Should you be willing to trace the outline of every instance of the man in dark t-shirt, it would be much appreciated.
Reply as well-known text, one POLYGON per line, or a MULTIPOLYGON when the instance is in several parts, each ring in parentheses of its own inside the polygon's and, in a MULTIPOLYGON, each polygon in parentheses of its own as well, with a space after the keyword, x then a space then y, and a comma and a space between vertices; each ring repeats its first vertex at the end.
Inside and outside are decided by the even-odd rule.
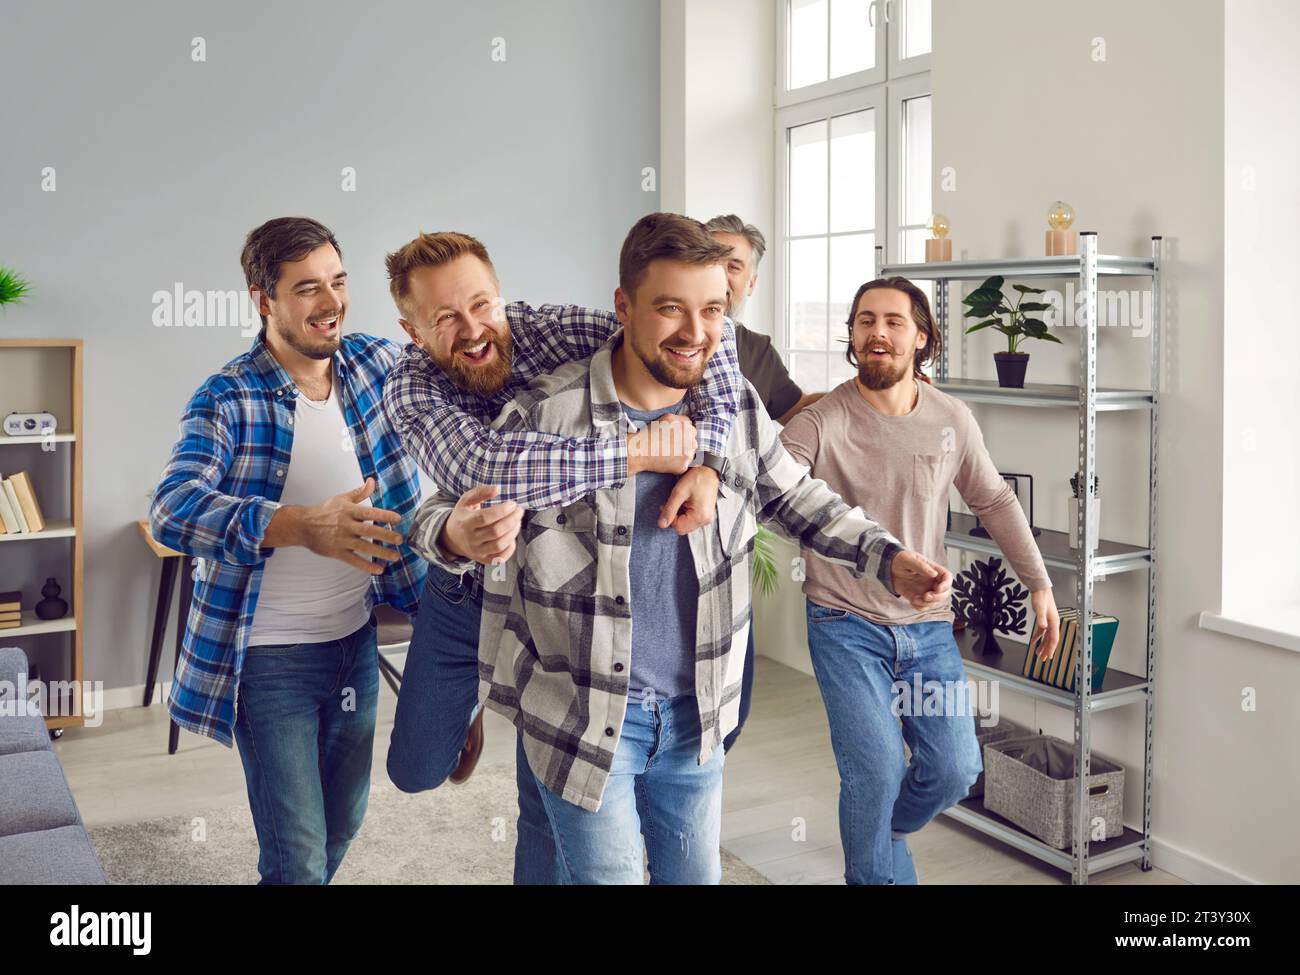
POLYGON ((712 218, 704 225, 716 239, 733 248, 726 266, 729 289, 729 315, 736 324, 737 348, 741 373, 754 387, 771 417, 784 424, 804 408, 819 400, 824 394, 819 392, 805 394, 791 378, 785 365, 768 336, 741 326, 745 305, 757 281, 757 269, 766 248, 765 239, 757 228, 732 213, 712 218))

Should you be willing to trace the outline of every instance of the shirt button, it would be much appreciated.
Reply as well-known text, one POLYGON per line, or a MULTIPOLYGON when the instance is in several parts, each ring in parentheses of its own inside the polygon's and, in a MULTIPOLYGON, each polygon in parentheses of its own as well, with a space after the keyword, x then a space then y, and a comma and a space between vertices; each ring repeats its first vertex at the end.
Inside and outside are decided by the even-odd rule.
POLYGON ((615 662, 613 668, 616 673, 621 673, 624 669, 624 664, 621 662, 615 662))
POLYGON ((289 425, 293 425, 295 417, 291 416, 288 419, 288 421, 289 425))
POLYGON ((278 477, 283 477, 285 473, 285 472, 282 468, 281 470, 277 470, 276 475, 278 477))
POLYGON ((563 514, 559 514, 556 519, 557 523, 562 525, 566 523, 567 519, 567 516, 563 514))
POLYGON ((619 595, 615 597, 616 604, 621 605, 625 603, 624 596, 619 595))
POLYGON ((624 526, 620 525, 617 529, 617 535, 626 535, 628 529, 624 526))
POLYGON ((606 727, 605 732, 606 737, 612 737, 615 733, 613 727, 606 727))

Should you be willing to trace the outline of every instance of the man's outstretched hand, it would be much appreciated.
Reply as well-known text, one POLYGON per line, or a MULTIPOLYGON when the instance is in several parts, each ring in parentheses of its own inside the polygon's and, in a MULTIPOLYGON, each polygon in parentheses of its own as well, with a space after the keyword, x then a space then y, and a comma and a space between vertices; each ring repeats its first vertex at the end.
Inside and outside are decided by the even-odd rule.
POLYGON ((946 567, 933 562, 914 551, 904 550, 895 555, 892 562, 892 588, 918 610, 922 610, 940 605, 951 591, 953 575, 946 567))

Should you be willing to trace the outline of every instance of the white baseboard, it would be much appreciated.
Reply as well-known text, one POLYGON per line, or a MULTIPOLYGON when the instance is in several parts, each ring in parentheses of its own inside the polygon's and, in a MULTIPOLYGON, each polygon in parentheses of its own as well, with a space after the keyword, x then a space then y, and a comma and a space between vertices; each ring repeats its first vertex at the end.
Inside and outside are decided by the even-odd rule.
MULTIPOLYGON (((145 684, 133 685, 133 686, 108 689, 104 691, 102 707, 104 711, 133 707, 138 707, 142 705, 145 684)), ((170 690, 171 682, 167 680, 156 685, 153 700, 154 705, 166 702, 170 690)))
POLYGON ((1151 857, 1153 866, 1195 885, 1250 885, 1256 882, 1195 854, 1172 845, 1153 836, 1151 857))

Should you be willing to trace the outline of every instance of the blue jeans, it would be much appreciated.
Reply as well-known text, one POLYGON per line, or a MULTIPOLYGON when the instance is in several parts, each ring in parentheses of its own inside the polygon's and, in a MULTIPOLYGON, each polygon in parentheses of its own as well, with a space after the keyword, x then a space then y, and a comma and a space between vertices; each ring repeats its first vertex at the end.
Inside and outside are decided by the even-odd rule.
MULTIPOLYGON (((599 810, 593 813, 561 798, 536 779, 555 838, 562 882, 569 884, 642 884, 644 880, 643 856, 647 857, 652 884, 719 884, 721 876, 720 837, 723 749, 716 747, 704 765, 697 763, 701 734, 696 697, 688 695, 643 704, 630 698, 599 810)), ((520 742, 519 766, 526 765, 520 742)))
POLYGON ((361 824, 368 803, 378 691, 377 655, 374 623, 370 622, 345 638, 324 643, 248 646, 239 680, 235 737, 245 774, 251 810, 260 849, 258 868, 262 884, 329 884, 361 824))
MULTIPOLYGON (((387 759, 388 776, 400 790, 412 793, 437 788, 455 768, 478 705, 478 651, 481 599, 469 578, 451 574, 430 564, 405 664, 387 759)), ((535 782, 524 761, 516 769, 520 809, 517 834, 514 880, 516 884, 555 884, 555 848, 535 782)))
POLYGON ((965 797, 983 767, 975 732, 974 706, 950 623, 942 621, 883 626, 843 610, 831 609, 807 600, 807 630, 812 662, 828 714, 833 748, 841 780, 839 815, 848 884, 916 883, 905 835, 919 830, 942 811, 965 797), (909 765, 904 761, 903 739, 913 754, 909 765), (914 680, 920 675, 922 695, 917 701, 914 680), (897 711, 893 705, 901 690, 906 692, 897 711))

